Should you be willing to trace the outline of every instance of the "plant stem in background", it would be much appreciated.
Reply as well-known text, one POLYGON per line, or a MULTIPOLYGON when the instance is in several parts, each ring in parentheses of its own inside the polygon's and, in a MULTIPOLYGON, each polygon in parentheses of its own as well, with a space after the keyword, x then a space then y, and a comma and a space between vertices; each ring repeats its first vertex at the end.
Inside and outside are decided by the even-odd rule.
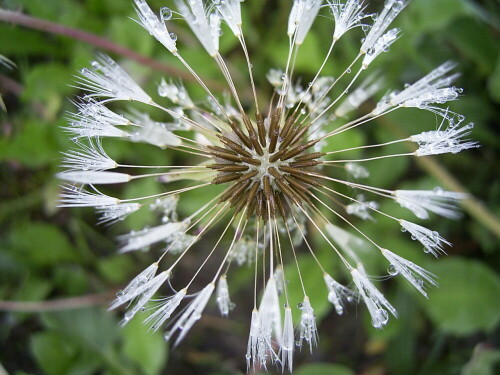
MULTIPOLYGON (((81 41, 97 47, 101 49, 109 51, 136 61, 141 64, 146 65, 156 70, 162 71, 170 75, 182 78, 187 81, 193 81, 193 77, 189 73, 168 65, 162 63, 137 53, 131 50, 91 33, 77 29, 68 27, 44 20, 33 17, 17 12, 0 9, 0 20, 12 24, 24 26, 28 28, 42 31, 54 34, 61 35, 81 41)), ((207 85, 218 90, 222 89, 221 85, 214 81, 206 80, 207 85)))

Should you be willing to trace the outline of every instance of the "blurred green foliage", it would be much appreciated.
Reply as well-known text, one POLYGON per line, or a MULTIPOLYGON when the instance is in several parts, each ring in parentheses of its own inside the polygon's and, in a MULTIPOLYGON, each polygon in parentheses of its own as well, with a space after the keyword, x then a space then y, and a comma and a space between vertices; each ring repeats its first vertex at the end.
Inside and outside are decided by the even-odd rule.
MULTIPOLYGON (((244 374, 244 356, 249 322, 251 271, 245 267, 229 281, 238 306, 231 320, 220 320, 213 305, 184 345, 170 353, 160 333, 147 332, 137 319, 121 330, 115 315, 104 308, 114 292, 151 260, 147 253, 117 256, 114 235, 155 222, 155 216, 134 216, 113 228, 95 227, 95 217, 89 209, 57 209, 58 182, 54 178, 62 152, 72 146, 60 128, 65 125, 65 112, 73 109, 69 100, 79 92, 72 86, 75 74, 90 62, 96 52, 92 46, 70 39, 0 22, 0 52, 18 65, 13 71, 0 66, 0 90, 8 112, 0 112, 0 301, 39 302, 40 309, 0 311, 0 364, 11 374, 83 375, 92 374, 244 374), (44 301, 83 296, 82 303, 69 309, 48 308, 44 301)), ((296 375, 408 374, 431 374, 494 375, 500 367, 499 336, 500 307, 499 240, 481 223, 467 214, 461 222, 435 221, 431 224, 454 244, 447 258, 434 260, 422 253, 420 248, 388 220, 363 223, 363 230, 409 259, 423 265, 438 276, 440 287, 429 291, 429 301, 419 296, 400 279, 384 283, 382 287, 401 314, 382 331, 372 329, 363 307, 349 307, 346 316, 336 317, 326 299, 326 292, 315 265, 306 252, 300 255, 301 269, 318 317, 321 345, 313 355, 298 355, 296 375), (303 364, 314 360, 323 363, 303 364)), ((463 75, 459 83, 466 95, 450 107, 477 124, 473 135, 482 145, 482 149, 438 158, 441 163, 498 217, 500 209, 498 106, 500 102, 500 6, 496 0, 414 0, 398 21, 405 35, 376 62, 378 71, 393 88, 416 79, 446 59, 456 60, 463 75)), ((3 0, 2 7, 98 35, 177 68, 179 64, 130 18, 135 15, 130 0, 3 0)), ((285 33, 289 0, 245 1, 244 5, 244 26, 258 86, 268 89, 264 75, 268 68, 284 65, 287 48, 285 33)), ((331 141, 357 146, 367 141, 383 142, 394 139, 394 134, 434 129, 436 120, 429 114, 403 109, 369 130, 352 130, 331 141)), ((371 161, 369 183, 379 187, 432 188, 440 183, 407 159, 371 161)), ((305 81, 313 77, 329 45, 332 22, 320 16, 297 58, 296 69, 305 81)), ((181 21, 174 24, 182 54, 205 77, 220 80, 219 73, 181 21)), ((111 144, 111 154, 129 163, 152 164, 168 163, 177 155, 137 144, 132 153, 126 144, 111 144)), ((356 54, 361 33, 355 30, 343 39, 334 53, 334 62, 326 65, 325 74, 338 75, 356 54)), ((244 60, 229 32, 224 33, 220 48, 227 56, 238 87, 247 87, 244 60)), ((164 74, 115 56, 150 93, 164 74)), ((160 186, 147 180, 126 187, 124 196, 156 194, 160 186)), ((206 196, 192 193, 180 203, 181 212, 188 212, 206 202, 206 196)), ((368 252, 361 254, 370 273, 384 272, 383 261, 368 252)), ((301 297, 294 266, 287 269, 292 301, 300 302, 301 297)), ((326 250, 317 254, 328 269, 341 270, 326 250)), ((198 86, 186 83, 195 98, 204 97, 198 86)), ((312 238, 316 249, 328 248, 320 237, 312 238)), ((153 0, 149 3, 156 9, 172 2, 153 0)), ((379 10, 383 1, 372 0, 370 10, 379 10)), ((381 206, 397 213, 399 208, 389 202, 381 206)))

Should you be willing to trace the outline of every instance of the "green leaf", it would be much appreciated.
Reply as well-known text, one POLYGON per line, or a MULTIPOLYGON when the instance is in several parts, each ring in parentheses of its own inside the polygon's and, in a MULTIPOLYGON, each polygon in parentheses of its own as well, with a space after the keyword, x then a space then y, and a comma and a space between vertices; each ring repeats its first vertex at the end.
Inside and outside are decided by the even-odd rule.
POLYGON ((473 60, 483 73, 490 74, 494 69, 497 57, 498 43, 492 35, 487 27, 481 24, 471 22, 471 18, 463 18, 454 22, 450 28, 449 35, 455 47, 459 49, 463 54, 473 60))
POLYGON ((81 346, 93 351, 105 352, 109 349, 116 338, 118 333, 117 325, 111 313, 102 310, 97 308, 86 308, 77 310, 65 311, 43 314, 43 322, 50 328, 59 332, 67 338, 76 342, 81 346))
POLYGON ((355 373, 350 369, 344 366, 335 364, 319 363, 310 364, 299 367, 294 373, 296 375, 354 375, 355 373))
POLYGON ((22 257, 24 261, 37 266, 49 266, 57 263, 75 261, 77 257, 72 246, 62 231, 55 226, 49 224, 36 222, 31 222, 19 226, 14 229, 11 234, 10 241, 12 247, 15 251, 16 257, 22 257))
POLYGON ((408 12, 405 12, 406 18, 411 18, 408 22, 413 23, 413 32, 435 31, 443 28, 459 16, 467 14, 467 8, 462 0, 421 0, 412 3, 408 12))
POLYGON ((137 265, 133 261, 130 257, 127 257, 120 254, 120 255, 111 256, 107 258, 100 259, 99 263, 97 265, 99 271, 102 276, 107 280, 112 283, 121 283, 129 277, 134 271, 137 265))
POLYGON ((44 166, 55 161, 59 160, 60 156, 58 152, 58 147, 56 138, 57 126, 53 124, 46 124, 37 120, 31 120, 25 122, 17 135, 10 142, 5 142, 5 146, 0 149, 0 160, 13 159, 22 164, 29 167, 37 167, 44 166))
POLYGON ((499 54, 494 72, 493 73, 489 78, 488 83, 488 89, 491 96, 496 102, 500 102, 500 56, 499 54))
POLYGON ((35 357, 41 368, 49 375, 89 375, 94 373, 97 368, 101 363, 99 357, 81 347, 76 343, 69 340, 63 335, 50 331, 36 334, 32 338, 31 347, 35 357))
POLYGON ((27 71, 24 76, 24 81, 25 89, 22 94, 23 99, 27 101, 39 100, 47 105, 50 102, 55 100, 54 97, 59 98, 58 107, 54 109, 54 114, 58 111, 63 103, 62 98, 75 90, 70 85, 73 80, 73 72, 64 65, 55 63, 50 63, 48 64, 40 64, 27 71))
POLYGON ((69 341, 65 339, 55 332, 45 332, 43 333, 35 334, 32 339, 32 350, 39 365, 48 375, 56 375, 67 374, 68 369, 74 360, 77 354, 77 348, 69 341))
POLYGON ((473 355, 470 361, 462 368, 461 375, 493 375, 497 372, 495 370, 500 362, 500 350, 492 350, 484 348, 478 346, 474 351, 473 355))
POLYGON ((126 356, 139 365, 143 371, 141 374, 148 375, 158 374, 165 364, 167 359, 168 349, 166 341, 162 337, 161 331, 155 333, 148 331, 146 326, 141 321, 142 315, 128 323, 123 330, 124 345, 123 350, 126 356))
POLYGON ((500 289, 500 278, 488 267, 476 261, 457 258, 440 259, 428 265, 427 269, 438 276, 439 287, 428 290, 429 301, 425 301, 422 305, 434 323, 442 330, 449 333, 459 335, 466 335, 481 331, 491 332, 500 321, 500 301, 497 294, 500 289))

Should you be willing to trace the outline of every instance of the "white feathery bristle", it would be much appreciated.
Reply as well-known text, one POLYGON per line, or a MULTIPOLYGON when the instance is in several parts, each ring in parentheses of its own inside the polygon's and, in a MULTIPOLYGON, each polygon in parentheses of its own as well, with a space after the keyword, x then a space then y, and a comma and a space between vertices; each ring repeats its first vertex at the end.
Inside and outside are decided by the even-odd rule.
POLYGON ((283 82, 284 72, 280 69, 276 69, 272 68, 267 72, 266 77, 269 83, 276 89, 281 88, 282 84, 283 86, 283 82))
POLYGON ((245 356, 247 364, 247 372, 252 364, 254 368, 256 363, 258 350, 260 329, 260 322, 261 322, 258 310, 254 309, 252 312, 251 319, 249 335, 247 347, 247 351, 245 356))
POLYGON ((315 319, 314 309, 312 307, 308 296, 305 296, 303 302, 298 305, 299 310, 301 310, 301 317, 299 325, 299 340, 296 344, 301 348, 304 340, 309 344, 311 354, 312 352, 313 346, 317 346, 317 342, 318 336, 316 324, 315 319))
POLYGON ((251 264, 254 260, 255 256, 255 252, 256 242, 248 238, 244 238, 239 241, 235 243, 228 258, 228 261, 233 261, 234 259, 239 266, 247 263, 251 264))
POLYGON ((443 244, 450 246, 452 244, 439 235, 438 231, 433 231, 420 225, 404 220, 399 220, 403 231, 408 231, 411 235, 412 240, 418 240, 424 247, 424 252, 429 253, 437 257, 441 254, 447 254, 443 249, 443 244))
POLYGON ((463 138, 469 135, 474 126, 473 122, 460 127, 459 125, 450 125, 444 130, 437 130, 424 132, 410 137, 411 141, 418 143, 419 147, 417 151, 415 152, 417 156, 437 155, 438 154, 451 153, 455 154, 467 149, 480 147, 479 146, 478 142, 465 140, 463 138))
POLYGON ((63 128, 64 130, 74 134, 76 139, 84 137, 88 138, 95 137, 115 137, 120 138, 128 136, 126 132, 116 127, 118 125, 128 125, 131 123, 126 118, 110 110, 101 103, 91 100, 88 102, 77 102, 73 103, 77 106, 79 113, 72 113, 68 115, 69 126, 63 128))
POLYGON ((284 278, 284 274, 283 269, 281 265, 279 265, 275 268, 274 273, 274 277, 276 285, 276 289, 277 289, 279 295, 281 295, 283 292, 285 288, 285 284, 286 282, 284 278))
POLYGON ((165 321, 169 319, 172 314, 179 305, 186 295, 187 289, 185 288, 178 292, 174 295, 167 298, 162 299, 158 306, 152 314, 144 320, 144 324, 149 324, 151 325, 150 329, 153 331, 157 331, 161 327, 165 321))
POLYGON ((230 299, 229 291, 228 286, 226 275, 222 275, 219 279, 216 292, 216 301, 221 315, 227 317, 229 313, 229 311, 233 309, 235 305, 230 299))
POLYGON ((198 236, 187 234, 183 234, 180 236, 175 238, 171 244, 169 244, 165 250, 166 251, 168 250, 169 254, 170 254, 174 255, 183 253, 187 248, 196 242, 199 238, 198 236))
POLYGON ((279 362, 279 357, 273 347, 275 342, 279 345, 281 345, 282 334, 280 306, 275 280, 273 274, 268 280, 260 305, 258 313, 256 309, 252 314, 252 320, 246 358, 248 367, 251 361, 254 367, 257 362, 259 367, 267 368, 267 363, 270 359, 272 363, 279 362))
POLYGON ((179 195, 173 195, 164 197, 160 198, 157 198, 154 202, 149 205, 150 210, 155 211, 160 211, 163 215, 168 217, 172 217, 176 216, 176 209, 179 199, 179 195))
POLYGON ((383 255, 390 263, 389 270, 389 274, 393 276, 400 274, 418 290, 423 295, 427 298, 427 294, 424 289, 426 282, 432 285, 437 285, 433 278, 434 275, 412 262, 402 257, 401 257, 386 249, 382 249, 381 251, 383 255))
POLYGON ((279 343, 282 336, 281 317, 279 297, 274 276, 273 274, 269 279, 266 286, 259 308, 259 314, 261 318, 262 322, 262 326, 269 327, 269 332, 273 331, 272 332, 275 338, 279 343))
POLYGON ((383 81, 381 78, 375 79, 376 76, 372 74, 365 79, 361 84, 344 99, 335 111, 335 117, 344 117, 349 113, 359 108, 360 105, 370 98, 381 89, 383 85, 383 81))
POLYGON ((65 156, 62 161, 62 167, 72 170, 93 171, 99 171, 116 168, 118 165, 115 161, 108 156, 99 139, 93 142, 90 139, 88 144, 78 143, 78 149, 62 154, 65 156))
POLYGON ((370 176, 368 169, 358 163, 350 162, 349 162, 345 164, 346 171, 353 177, 357 179, 362 178, 366 178, 370 176))
POLYGON ((213 283, 209 283, 205 288, 200 291, 196 297, 187 307, 182 314, 169 331, 165 333, 165 338, 168 342, 174 333, 180 331, 174 344, 175 347, 180 343, 192 327, 200 318, 213 292, 215 287, 213 283))
POLYGON ((65 171, 56 174, 56 177, 63 180, 81 184, 110 184, 125 183, 130 181, 131 177, 130 175, 123 173, 116 172, 98 171, 65 171))
POLYGON ((372 324, 375 328, 382 328, 387 323, 389 318, 388 311, 394 316, 397 317, 397 313, 395 309, 375 286, 370 282, 361 265, 358 265, 358 268, 351 269, 351 274, 360 296, 366 305, 371 316, 372 324))
POLYGON ((241 14, 241 0, 226 0, 224 1, 219 1, 217 5, 216 4, 216 9, 219 13, 222 18, 229 27, 235 36, 239 38, 241 35, 241 27, 242 23, 241 14))
POLYGON ((359 261, 359 258, 356 253, 360 250, 364 250, 367 246, 367 243, 362 239, 335 225, 328 223, 325 228, 330 237, 339 247, 355 261, 359 261))
POLYGON ((121 236, 120 238, 125 244, 120 248, 120 252, 125 252, 143 249, 161 241, 169 241, 177 235, 183 232, 186 228, 188 224, 184 222, 171 222, 169 223, 135 232, 133 231, 128 234, 121 236))
POLYGON ((79 77, 79 87, 90 92, 87 96, 91 98, 101 97, 106 98, 103 102, 122 100, 128 101, 133 100, 148 104, 153 101, 147 93, 112 59, 108 56, 103 54, 99 54, 96 61, 91 62, 92 68, 85 68, 80 71, 83 77, 79 77))
POLYGON ((218 42, 220 34, 220 17, 216 12, 208 15, 202 0, 189 0, 186 5, 186 0, 176 0, 175 2, 178 10, 202 45, 212 58, 218 54, 218 42))
POLYGON ((288 29, 287 33, 290 38, 295 37, 295 44, 300 45, 302 44, 316 17, 320 9, 323 0, 294 0, 294 2, 289 16, 288 29))
POLYGON ((430 90, 425 92, 418 96, 408 100, 402 103, 402 106, 423 109, 425 109, 431 105, 429 104, 443 104, 457 99, 459 95, 463 90, 460 88, 454 87, 439 88, 430 90))
POLYGON ((392 44, 399 38, 400 30, 397 28, 393 28, 388 31, 377 39, 373 46, 367 50, 362 62, 362 68, 367 69, 370 64, 383 52, 387 52, 392 44))
POLYGON ((186 89, 182 83, 175 83, 172 81, 168 84, 163 77, 158 87, 158 95, 162 97, 167 97, 172 103, 180 105, 186 109, 193 109, 194 105, 186 89))
POLYGON ((335 27, 333 35, 334 40, 338 40, 348 31, 356 27, 361 26, 361 21, 366 17, 363 13, 366 7, 363 5, 363 1, 357 0, 348 0, 345 3, 340 0, 328 0, 328 7, 330 8, 330 12, 333 16, 335 21, 335 27))
POLYGON ((324 280, 327 287, 328 293, 328 301, 333 304, 338 315, 342 315, 344 311, 344 300, 351 302, 356 294, 353 291, 334 280, 329 274, 325 273, 324 276, 324 280))
POLYGON ((106 223, 107 224, 112 224, 125 219, 130 214, 139 210, 141 206, 139 203, 122 203, 114 205, 108 205, 97 207, 96 211, 100 214, 100 218, 98 222, 100 224, 106 223))
POLYGON ((467 197, 468 195, 464 193, 445 191, 438 187, 437 187, 432 190, 396 190, 394 193, 395 199, 403 208, 407 208, 415 214, 415 216, 421 219, 428 219, 429 217, 428 211, 429 211, 441 216, 452 219, 457 219, 462 215, 457 210, 457 205, 458 201, 467 197))
MULTIPOLYGON (((330 88, 331 88, 335 81, 333 77, 326 76, 324 77, 320 77, 316 79, 308 93, 310 96, 306 96, 306 91, 301 93, 302 102, 305 103, 310 114, 315 114, 317 115, 323 112, 328 106, 331 102, 331 99, 327 96, 326 96, 330 88)), ((319 121, 317 123, 319 127, 320 125, 319 121)), ((312 133, 311 135, 310 135, 312 140, 312 133)))
POLYGON ((165 148, 169 146, 179 146, 182 142, 180 138, 170 131, 169 131, 164 123, 154 122, 150 118, 148 122, 144 117, 143 122, 139 123, 140 127, 135 131, 129 134, 131 141, 136 142, 142 142, 150 144, 161 148, 165 148))
POLYGON ((305 91, 300 84, 294 84, 290 82, 287 85, 288 89, 286 93, 286 104, 287 108, 292 108, 300 101, 305 104, 310 104, 310 100, 312 96, 309 92, 305 91))
POLYGON ((407 84, 404 89, 400 92, 395 91, 387 95, 378 102, 376 107, 372 112, 373 115, 378 115, 390 108, 395 106, 402 105, 410 107, 416 106, 422 109, 432 109, 430 103, 444 103, 446 98, 454 99, 455 95, 450 96, 451 92, 460 93, 462 89, 452 88, 448 87, 458 78, 459 74, 453 74, 446 76, 457 64, 447 61, 436 68, 413 84, 407 84), (439 89, 450 89, 445 91, 439 89), (421 106, 417 106, 420 102, 421 106))
POLYGON ((171 18, 172 12, 169 8, 165 7, 160 10, 160 19, 155 15, 145 0, 134 0, 136 7, 136 11, 140 19, 139 24, 153 36, 173 54, 177 54, 176 41, 177 38, 175 34, 169 32, 164 22, 171 18))
POLYGON ((138 288, 139 292, 136 297, 133 301, 131 299, 131 305, 129 305, 123 319, 120 323, 123 326, 127 324, 139 311, 145 311, 145 305, 149 302, 152 297, 165 282, 170 276, 170 271, 164 271, 156 276, 145 284, 143 288, 138 288))
POLYGON ((152 280, 156 274, 158 267, 158 263, 153 263, 133 278, 125 288, 117 293, 116 298, 112 303, 109 308, 110 310, 118 307, 125 303, 130 302, 147 289, 148 282, 152 280))
POLYGON ((376 201, 365 201, 364 195, 358 195, 356 198, 357 202, 352 203, 346 206, 346 213, 352 215, 356 216, 364 220, 370 220, 375 221, 371 214, 374 209, 378 209, 379 205, 376 201))
POLYGON ((84 189, 75 186, 69 185, 62 185, 63 191, 60 195, 59 207, 94 207, 115 206, 119 204, 119 199, 103 194, 97 191, 95 192, 90 192, 84 189))
POLYGON ((386 31, 387 29, 400 12, 404 9, 408 2, 408 0, 386 0, 384 6, 384 10, 378 15, 376 20, 364 40, 360 49, 361 53, 368 53, 369 50, 373 49, 378 41, 386 31))
POLYGON ((285 309, 284 322, 283 336, 281 342, 280 350, 281 354, 281 363, 283 371, 287 366, 290 373, 294 372, 293 371, 293 357, 295 342, 294 327, 293 322, 292 311, 290 307, 286 305, 285 309))
POLYGON ((86 118, 90 118, 100 122, 106 123, 114 126, 123 125, 130 125, 130 121, 123 116, 114 112, 105 106, 103 103, 95 101, 90 98, 86 101, 74 102, 74 103, 78 109, 78 115, 77 113, 79 119, 86 118))

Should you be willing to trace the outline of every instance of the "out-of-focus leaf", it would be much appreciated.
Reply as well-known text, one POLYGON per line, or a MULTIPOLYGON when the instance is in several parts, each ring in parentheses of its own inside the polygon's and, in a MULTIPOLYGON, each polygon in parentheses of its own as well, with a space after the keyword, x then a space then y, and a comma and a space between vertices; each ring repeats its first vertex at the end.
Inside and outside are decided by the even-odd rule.
POLYGON ((500 322, 500 301, 497 294, 500 289, 500 278, 486 266, 476 261, 456 258, 441 259, 428 265, 427 269, 438 276, 439 287, 430 289, 428 293, 430 302, 425 301, 422 305, 436 325, 443 331, 458 335, 466 335, 481 331, 491 332, 500 322))
POLYGON ((88 375, 93 374, 101 363, 100 357, 87 351, 76 343, 69 340, 63 335, 53 332, 44 332, 33 335, 31 344, 32 350, 38 363, 47 375, 88 375))
POLYGON ((484 74, 490 74, 493 70, 496 63, 498 51, 498 43, 492 35, 487 27, 477 22, 473 22, 468 18, 461 18, 453 23, 450 27, 449 35, 454 45, 465 55, 474 61, 484 74))
POLYGON ((142 370, 141 374, 148 375, 153 375, 158 374, 165 364, 167 359, 168 350, 166 342, 162 336, 161 331, 155 333, 148 331, 147 327, 141 321, 146 313, 142 313, 127 324, 123 330, 123 336, 124 344, 123 351, 125 355, 139 365, 142 370))
POLYGON ((29 167, 39 167, 55 161, 59 160, 60 156, 57 150, 58 148, 55 134, 57 130, 57 126, 53 124, 49 125, 39 121, 30 120, 23 124, 23 127, 17 135, 9 142, 5 142, 5 146, 0 151, 0 160, 13 159, 29 167))
POLYGON ((489 78, 488 82, 488 86, 489 92, 491 96, 495 101, 500 102, 500 56, 499 54, 494 72, 492 74, 489 78))
POLYGON ((131 275, 134 269, 134 264, 132 259, 121 255, 115 255, 117 256, 112 256, 100 260, 97 266, 102 276, 112 283, 120 283, 124 281, 127 277, 131 275))
POLYGON ((59 332, 65 336, 68 340, 73 340, 82 346, 94 351, 98 350, 103 353, 110 349, 118 334, 118 326, 111 313, 102 310, 98 308, 85 308, 87 309, 70 310, 44 314, 43 319, 44 323, 51 329, 59 332))
POLYGON ((57 263, 73 261, 78 259, 69 242, 64 233, 55 226, 45 223, 33 222, 19 226, 12 231, 10 238, 11 245, 17 257, 23 257, 24 261, 28 261, 34 266, 48 266, 57 263))
POLYGON ((500 350, 493 350, 485 348, 478 346, 474 351, 473 355, 469 362, 463 367, 461 371, 461 375, 495 375, 496 373, 495 369, 500 363, 500 350))
POLYGON ((403 14, 402 16, 411 17, 410 21, 413 27, 411 32, 418 33, 439 30, 461 15, 467 14, 467 7, 463 0, 422 0, 413 2, 409 8, 409 11, 403 14))
POLYGON ((43 370, 50 375, 55 375, 68 374, 68 370, 72 365, 77 354, 77 349, 73 343, 54 332, 45 332, 34 335, 32 339, 32 349, 36 359, 43 370))
POLYGON ((21 97, 27 102, 35 101, 39 101, 43 103, 45 107, 46 116, 51 119, 60 111, 63 104, 63 96, 70 94, 75 89, 69 85, 74 81, 73 75, 74 73, 65 66, 61 64, 53 63, 39 65, 31 68, 26 74, 24 80, 24 90, 21 97))

